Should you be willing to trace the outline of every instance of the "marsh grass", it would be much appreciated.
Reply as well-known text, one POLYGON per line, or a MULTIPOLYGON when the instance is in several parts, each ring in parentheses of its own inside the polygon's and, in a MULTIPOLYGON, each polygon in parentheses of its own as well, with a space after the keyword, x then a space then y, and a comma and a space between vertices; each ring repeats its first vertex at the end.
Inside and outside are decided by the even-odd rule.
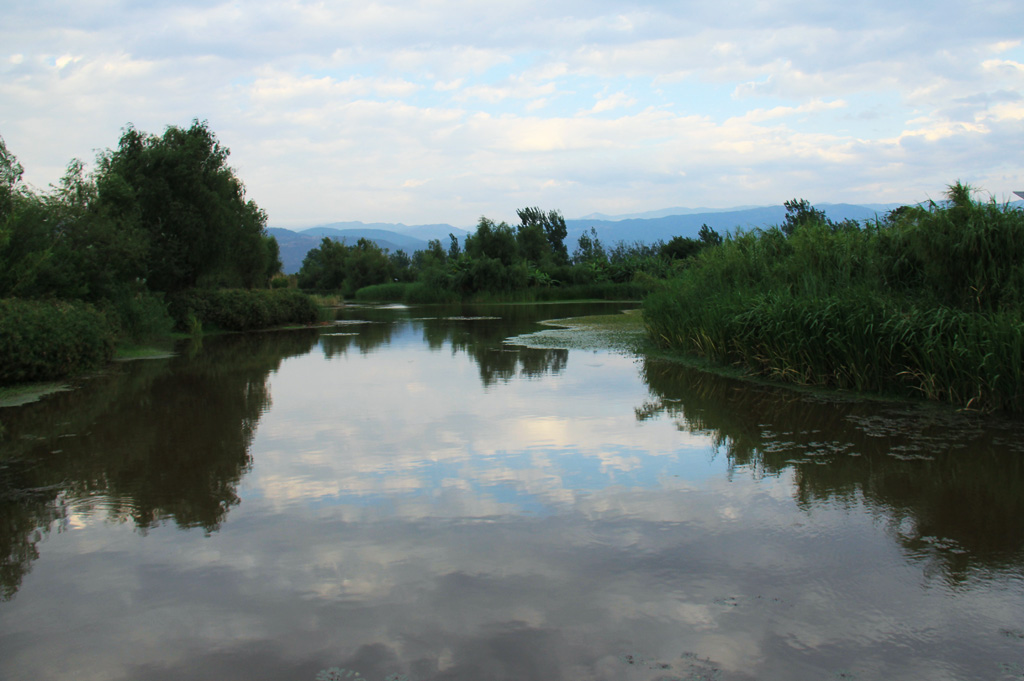
POLYGON ((649 296, 644 305, 645 324, 652 341, 664 348, 698 355, 715 362, 738 365, 753 373, 796 384, 916 396, 973 409, 1023 411, 1024 402, 1024 212, 995 204, 972 202, 969 189, 959 184, 950 188, 948 203, 901 210, 891 218, 856 229, 836 229, 825 224, 806 224, 787 238, 779 229, 741 232, 706 250, 669 285, 649 296))

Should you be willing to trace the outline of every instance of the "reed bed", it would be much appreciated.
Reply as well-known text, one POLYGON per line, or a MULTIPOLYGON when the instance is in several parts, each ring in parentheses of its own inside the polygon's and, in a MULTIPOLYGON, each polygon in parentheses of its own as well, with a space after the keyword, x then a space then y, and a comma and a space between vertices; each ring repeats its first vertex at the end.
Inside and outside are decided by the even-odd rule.
POLYGON ((970 189, 958 183, 949 189, 948 202, 900 210, 886 220, 856 228, 823 223, 804 225, 788 237, 777 229, 736 233, 717 247, 705 249, 677 279, 645 300, 645 323, 652 340, 663 347, 742 367, 754 373, 793 383, 921 397, 974 409, 1024 412, 1024 211, 970 200, 970 189))

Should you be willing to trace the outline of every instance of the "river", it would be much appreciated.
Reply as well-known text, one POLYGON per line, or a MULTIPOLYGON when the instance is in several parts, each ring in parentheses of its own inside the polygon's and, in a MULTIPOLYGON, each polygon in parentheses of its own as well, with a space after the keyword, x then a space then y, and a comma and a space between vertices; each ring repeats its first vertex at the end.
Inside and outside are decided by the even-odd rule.
POLYGON ((516 344, 505 340, 541 329, 539 319, 618 311, 623 304, 536 306, 346 307, 335 324, 315 329, 210 337, 180 346, 174 357, 121 363, 67 391, 0 412, 0 678, 33 680, 560 681, 1024 679, 1024 428, 1019 420, 905 404, 790 391, 732 380, 614 348, 516 344))

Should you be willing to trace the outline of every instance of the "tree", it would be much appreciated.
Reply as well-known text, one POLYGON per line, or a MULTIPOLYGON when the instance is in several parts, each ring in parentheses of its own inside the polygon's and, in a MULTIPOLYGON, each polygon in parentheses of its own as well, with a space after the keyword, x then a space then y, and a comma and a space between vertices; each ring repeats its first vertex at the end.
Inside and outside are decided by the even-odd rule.
POLYGON ((783 232, 787 237, 792 235, 797 229, 805 225, 814 224, 831 224, 824 212, 812 206, 804 199, 793 199, 784 203, 786 210, 786 215, 781 228, 783 232))
POLYGON ((586 263, 602 263, 607 261, 607 255, 603 245, 597 235, 595 227, 591 227, 589 233, 585 232, 581 234, 578 240, 578 246, 573 255, 573 260, 575 264, 586 263))
POLYGON ((4 246, 5 227, 11 216, 15 197, 24 171, 14 155, 9 151, 2 137, 0 137, 0 247, 4 246))
POLYGON ((415 274, 412 268, 412 259, 404 250, 400 249, 388 255, 393 278, 402 282, 411 282, 415 280, 415 274))
POLYGON ((283 263, 280 257, 280 248, 279 244, 274 236, 269 235, 264 238, 266 245, 267 254, 265 276, 267 283, 283 271, 283 263))
POLYGON ((660 247, 659 254, 672 260, 681 260, 695 256, 698 253, 704 248, 704 243, 689 237, 676 236, 660 247))
POLYGON ((149 288, 157 291, 172 292, 195 286, 202 281, 216 280, 218 274, 229 281, 244 270, 246 280, 261 279, 266 271, 269 254, 264 244, 266 216, 252 201, 246 201, 244 186, 227 164, 229 150, 221 145, 206 123, 194 120, 188 129, 169 126, 162 136, 148 135, 129 125, 122 135, 117 149, 102 154, 99 159, 98 195, 111 212, 134 220, 149 239, 145 261, 149 288))
POLYGON ((451 260, 457 260, 461 254, 460 246, 458 238, 453 233, 449 233, 450 245, 449 244, 448 257, 451 260))
POLYGON ((541 224, 534 222, 525 222, 516 229, 516 239, 521 257, 535 266, 550 258, 550 248, 541 224))
POLYGON ((564 243, 567 233, 567 228, 564 219, 559 211, 551 210, 546 214, 537 207, 518 209, 517 214, 520 219, 522 227, 539 227, 542 231, 547 242, 549 250, 555 265, 566 265, 569 261, 567 248, 564 243))
POLYGON ((510 226, 504 222, 497 224, 485 217, 481 217, 476 230, 472 235, 467 236, 465 243, 465 251, 472 259, 478 259, 486 257, 498 260, 506 267, 513 265, 517 259, 518 247, 515 235, 510 226))
POLYGON ((798 201, 794 199, 784 203, 787 213, 781 229, 787 237, 792 236, 795 231, 806 225, 818 225, 826 227, 832 232, 856 231, 862 228, 857 221, 848 218, 840 222, 836 222, 828 218, 824 212, 810 205, 807 201, 802 199, 798 201))
POLYGON ((392 268, 387 254, 374 242, 365 238, 359 238, 357 244, 349 249, 348 256, 345 263, 345 289, 347 294, 352 294, 366 286, 390 282, 392 278, 392 268))
POLYGON ((344 244, 324 236, 318 248, 312 249, 306 254, 298 275, 298 284, 300 288, 329 291, 341 290, 345 279, 345 269, 349 248, 344 244))
POLYGON ((723 241, 723 237, 715 230, 704 223, 698 233, 698 238, 704 246, 715 246, 720 245, 723 241))

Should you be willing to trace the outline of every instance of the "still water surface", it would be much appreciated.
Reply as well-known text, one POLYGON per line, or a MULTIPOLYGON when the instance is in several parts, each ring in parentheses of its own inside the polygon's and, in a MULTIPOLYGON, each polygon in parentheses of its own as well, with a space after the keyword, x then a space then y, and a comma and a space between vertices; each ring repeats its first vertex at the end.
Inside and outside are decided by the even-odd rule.
POLYGON ((860 401, 827 400, 725 380, 668 363, 608 350, 534 349, 502 341, 538 329, 536 320, 618 309, 607 306, 562 305, 461 308, 347 308, 330 328, 210 338, 170 359, 125 363, 69 392, 0 412, 0 679, 272 680, 484 681, 1024 679, 1024 431, 1019 422, 860 401))

